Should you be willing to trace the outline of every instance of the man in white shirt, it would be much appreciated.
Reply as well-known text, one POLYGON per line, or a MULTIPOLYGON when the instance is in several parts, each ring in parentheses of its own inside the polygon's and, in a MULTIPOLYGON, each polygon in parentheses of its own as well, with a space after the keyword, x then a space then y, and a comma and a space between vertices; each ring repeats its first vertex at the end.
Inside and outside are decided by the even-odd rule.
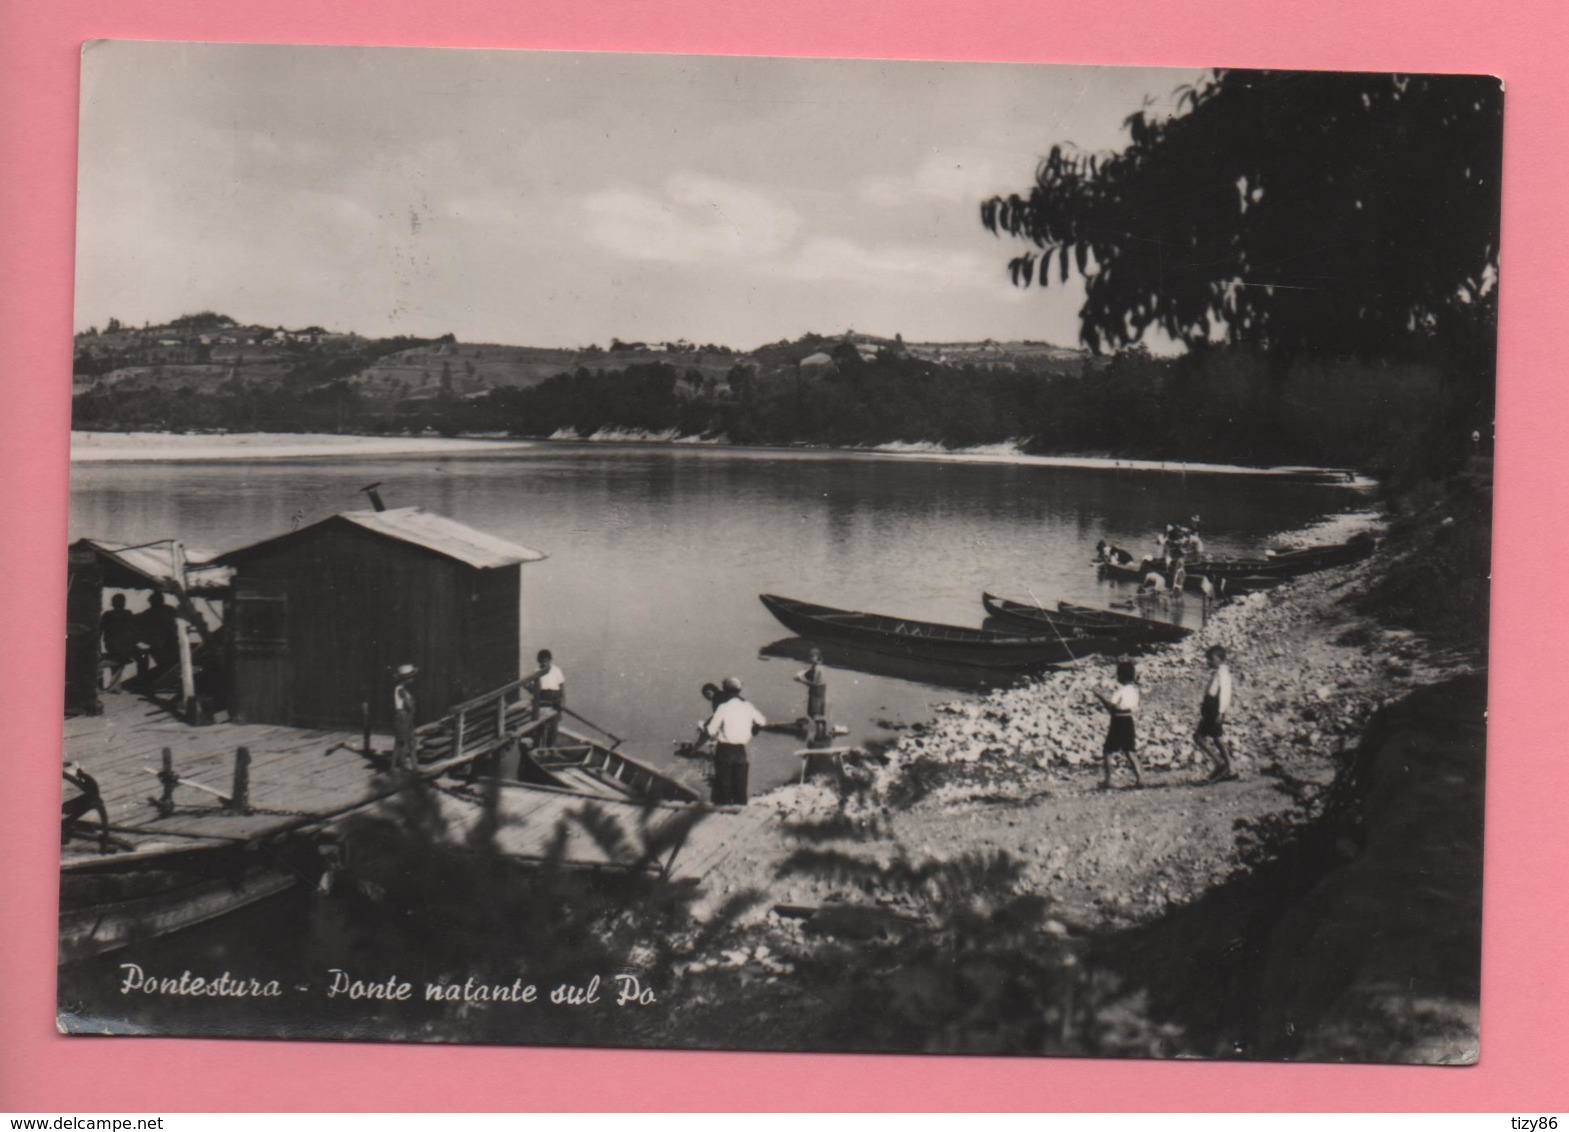
POLYGON ((743 805, 747 803, 749 766, 747 744, 757 731, 766 725, 766 720, 756 707, 742 697, 740 680, 728 676, 723 682, 723 690, 727 695, 703 726, 703 733, 715 742, 713 796, 714 805, 743 805))
POLYGON ((533 713, 536 721, 547 711, 551 712, 549 719, 534 734, 536 746, 540 748, 554 748, 557 744, 560 716, 564 708, 564 672, 554 661, 551 651, 543 648, 537 655, 538 669, 535 674, 525 680, 525 685, 533 689, 533 713))

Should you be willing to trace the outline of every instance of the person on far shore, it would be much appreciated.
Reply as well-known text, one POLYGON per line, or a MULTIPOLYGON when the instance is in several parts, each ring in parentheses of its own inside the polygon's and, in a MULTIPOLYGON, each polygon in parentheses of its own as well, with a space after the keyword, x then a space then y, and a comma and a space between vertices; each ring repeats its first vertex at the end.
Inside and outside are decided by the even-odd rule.
POLYGON ((1167 583, 1172 593, 1179 596, 1183 593, 1186 582, 1186 574, 1185 557, 1182 549, 1180 545, 1174 547, 1167 569, 1167 583))
POLYGON ((822 669, 822 655, 820 649, 813 647, 808 653, 809 667, 793 677, 795 681, 808 687, 806 713, 808 724, 806 737, 808 741, 827 739, 829 726, 827 715, 827 690, 826 677, 822 669))
POLYGON ((1213 767, 1205 781, 1211 783, 1234 780, 1238 777, 1233 767, 1229 743, 1224 736, 1224 722, 1232 701, 1232 680, 1225 647, 1217 644, 1206 650, 1206 660, 1210 675, 1200 709, 1200 720, 1195 736, 1195 744, 1213 767))
POLYGON ((726 677, 721 690, 727 695, 703 726, 703 735, 715 743, 712 801, 716 806, 747 805, 749 759, 747 745, 758 730, 766 726, 766 718, 742 696, 742 685, 737 677, 726 677))
POLYGON ((1119 753, 1125 756, 1133 773, 1135 789, 1142 786, 1141 770, 1136 754, 1136 740, 1135 717, 1141 701, 1135 666, 1130 660, 1118 661, 1116 669, 1117 688, 1110 697, 1096 690, 1095 694, 1110 715, 1110 724, 1103 746, 1103 779, 1100 785, 1102 789, 1110 789, 1112 785, 1112 758, 1119 753))
POLYGON ((1134 564, 1134 557, 1129 551, 1111 544, 1102 538, 1096 545, 1096 557, 1094 561, 1100 564, 1107 564, 1119 566, 1126 566, 1134 564))

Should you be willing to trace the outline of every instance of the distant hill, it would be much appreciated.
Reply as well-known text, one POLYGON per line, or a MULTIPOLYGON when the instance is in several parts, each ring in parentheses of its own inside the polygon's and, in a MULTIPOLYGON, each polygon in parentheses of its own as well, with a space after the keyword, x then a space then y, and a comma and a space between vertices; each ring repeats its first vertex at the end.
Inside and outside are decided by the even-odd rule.
POLYGON ((442 397, 471 397, 498 389, 527 389, 563 374, 610 374, 656 362, 672 367, 685 377, 695 370, 703 379, 688 388, 726 391, 733 367, 743 366, 762 378, 795 378, 803 361, 820 354, 871 362, 884 357, 910 358, 961 372, 1023 372, 1043 375, 1076 373, 1090 355, 1043 342, 910 342, 849 331, 836 334, 808 333, 745 352, 689 342, 620 342, 581 349, 457 341, 450 333, 438 339, 373 339, 320 327, 266 327, 203 310, 156 326, 124 327, 117 322, 76 335, 71 393, 128 398, 187 393, 246 394, 343 387, 367 405, 386 407, 442 397))
POLYGON ((506 345, 450 342, 418 346, 382 357, 355 376, 353 381, 368 397, 430 397, 444 390, 463 396, 490 389, 529 388, 557 375, 576 373, 579 369, 611 371, 654 361, 663 362, 683 371, 696 369, 706 376, 723 377, 737 361, 736 356, 713 353, 642 348, 611 351, 597 348, 581 350, 506 345))

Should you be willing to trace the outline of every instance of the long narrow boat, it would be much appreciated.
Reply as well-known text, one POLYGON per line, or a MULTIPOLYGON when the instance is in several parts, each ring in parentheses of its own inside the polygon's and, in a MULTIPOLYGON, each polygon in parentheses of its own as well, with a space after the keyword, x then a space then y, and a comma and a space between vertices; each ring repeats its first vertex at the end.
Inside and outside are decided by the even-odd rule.
POLYGON ((552 748, 520 749, 516 780, 619 801, 638 800, 660 802, 694 803, 702 799, 696 791, 648 765, 579 733, 561 727, 558 732, 559 745, 552 748))
POLYGON ((1091 617, 1104 620, 1108 623, 1125 625, 1135 632, 1145 632, 1148 626, 1159 626, 1163 632, 1168 632, 1173 635, 1166 639, 1179 640, 1187 636, 1192 630, 1164 622, 1160 622, 1134 614, 1121 613, 1111 610, 1083 606, 1061 601, 1058 608, 1062 613, 1082 617, 1091 617))
POLYGON ((983 592, 983 605, 989 614, 1004 621, 1039 630, 1042 626, 1069 638, 1121 636, 1132 642, 1159 642, 1177 641, 1187 636, 1191 630, 1163 621, 1141 617, 1132 617, 1107 611, 1090 610, 1083 607, 1050 609, 1040 605, 1014 601, 983 592))
POLYGON ((1297 548, 1281 548, 1270 551, 1267 561, 1305 572, 1358 562, 1372 555, 1376 547, 1376 541, 1369 535, 1359 535, 1344 543, 1312 546, 1297 548))
POLYGON ((951 626, 883 615, 838 609, 767 594, 759 599, 782 624, 803 637, 848 643, 878 652, 996 669, 1022 669, 1070 663, 1083 657, 1122 647, 1123 638, 1113 635, 1068 639, 1055 635, 1023 635, 951 626))
MULTIPOLYGON (((1187 589, 1197 591, 1200 577, 1207 577, 1217 586, 1224 581, 1228 590, 1254 589, 1299 577, 1312 572, 1359 561, 1373 554, 1376 545, 1372 537, 1358 536, 1345 543, 1272 551, 1268 557, 1256 558, 1195 557, 1186 561, 1187 589)), ((1102 576, 1132 582, 1142 582, 1146 572, 1141 564, 1106 562, 1098 565, 1102 576)))

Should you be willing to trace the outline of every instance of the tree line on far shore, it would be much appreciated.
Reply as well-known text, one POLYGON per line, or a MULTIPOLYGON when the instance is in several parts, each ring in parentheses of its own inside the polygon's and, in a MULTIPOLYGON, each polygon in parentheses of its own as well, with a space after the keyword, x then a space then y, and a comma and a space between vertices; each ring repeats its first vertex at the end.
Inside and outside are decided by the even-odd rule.
POLYGON ((900 442, 927 442, 955 448, 1019 441, 1030 452, 1267 465, 1291 463, 1360 467, 1375 472, 1400 466, 1431 444, 1427 424, 1454 418, 1434 367, 1420 363, 1303 358, 1285 370, 1262 356, 1240 348, 1217 348, 1178 358, 1158 358, 1136 348, 1071 373, 1031 374, 946 366, 903 355, 864 361, 852 350, 842 351, 832 372, 809 375, 735 366, 718 394, 700 376, 657 361, 609 371, 581 368, 528 388, 504 388, 469 397, 442 395, 394 402, 368 397, 339 369, 260 389, 239 377, 205 389, 98 388, 79 393, 73 407, 77 428, 380 433, 498 433, 533 438, 614 430, 715 438, 742 445, 864 446, 900 442))

